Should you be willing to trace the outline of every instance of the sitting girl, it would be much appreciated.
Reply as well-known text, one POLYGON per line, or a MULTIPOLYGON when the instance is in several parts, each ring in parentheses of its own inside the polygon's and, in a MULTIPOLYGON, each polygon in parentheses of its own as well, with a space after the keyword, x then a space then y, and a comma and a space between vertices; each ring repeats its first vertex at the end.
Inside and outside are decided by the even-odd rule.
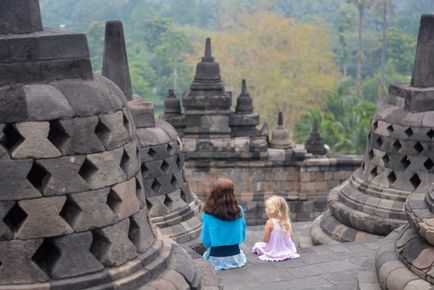
POLYGON ((234 192, 234 183, 229 179, 218 179, 213 185, 204 207, 204 212, 202 218, 202 226, 201 239, 204 245, 207 249, 203 256, 216 270, 222 270, 243 267, 246 263, 246 256, 239 247, 240 243, 244 242, 246 235, 246 224, 242 207, 238 205, 234 192))
POLYGON ((295 245, 291 238, 292 232, 292 228, 289 216, 289 208, 284 198, 279 196, 273 196, 265 201, 265 208, 266 214, 269 219, 266 223, 264 233, 263 242, 256 242, 253 248, 253 253, 260 255, 259 259, 267 261, 280 261, 299 257, 299 255, 296 251, 295 245))

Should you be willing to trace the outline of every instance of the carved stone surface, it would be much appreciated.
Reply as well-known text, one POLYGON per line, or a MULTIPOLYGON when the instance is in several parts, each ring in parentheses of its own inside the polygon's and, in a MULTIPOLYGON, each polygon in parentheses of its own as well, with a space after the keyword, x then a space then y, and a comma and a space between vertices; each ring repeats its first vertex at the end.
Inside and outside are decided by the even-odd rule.
POLYGON ((272 148, 287 149, 292 147, 293 146, 290 139, 290 135, 288 129, 286 129, 283 125, 283 116, 282 112, 279 112, 278 117, 278 122, 277 127, 273 130, 269 144, 270 147, 272 148))
MULTIPOLYGON (((389 92, 389 103, 378 110, 374 115, 370 127, 367 145, 364 156, 364 161, 360 169, 354 172, 350 179, 330 192, 328 200, 330 214, 324 214, 320 223, 322 229, 313 230, 312 233, 324 233, 336 232, 338 228, 343 226, 352 228, 362 233, 353 237, 366 237, 367 233, 379 235, 386 235, 399 226, 406 222, 406 215, 404 211, 404 204, 409 195, 416 190, 434 182, 434 162, 432 158, 432 152, 434 133, 432 126, 433 109, 431 105, 434 88, 434 78, 430 61, 434 47, 431 40, 434 29, 432 15, 422 16, 412 82, 410 86, 391 86, 389 92), (337 219, 334 229, 324 227, 333 223, 332 218, 337 219)), ((341 237, 335 238, 342 241, 341 237)))
POLYGON ((105 32, 104 55, 103 60, 102 75, 110 79, 120 88, 129 101, 132 99, 132 90, 127 57, 122 22, 118 21, 110 21, 106 23, 105 32))
MULTIPOLYGON (((166 122, 162 120, 157 120, 154 127, 148 127, 149 123, 142 127, 138 126, 137 133, 140 145, 141 167, 143 185, 146 195, 146 202, 151 219, 166 234, 179 242, 190 242, 198 237, 198 233, 201 228, 200 220, 195 227, 191 227, 181 224, 185 221, 193 220, 200 210, 200 203, 195 195, 189 190, 183 175, 184 158, 181 149, 181 143, 175 129, 166 122), (181 188, 184 190, 181 196, 181 188)), ((136 100, 128 102, 137 109, 143 106, 136 100)), ((138 116, 148 114, 147 110, 137 111, 138 116)), ((137 237, 142 237, 137 233, 137 237)))
POLYGON ((312 126, 312 130, 308 138, 305 143, 305 147, 307 152, 316 155, 323 155, 327 154, 327 150, 324 145, 324 141, 318 131, 318 123, 316 119, 315 119, 312 126))
POLYGON ((22 290, 35 289, 138 289, 168 271, 171 263, 171 244, 151 227, 147 211, 138 156, 138 148, 134 141, 135 129, 125 96, 117 86, 107 79, 93 76, 85 35, 42 28, 38 0, 33 0, 2 1, 0 8, 0 257, 0 288, 22 290))

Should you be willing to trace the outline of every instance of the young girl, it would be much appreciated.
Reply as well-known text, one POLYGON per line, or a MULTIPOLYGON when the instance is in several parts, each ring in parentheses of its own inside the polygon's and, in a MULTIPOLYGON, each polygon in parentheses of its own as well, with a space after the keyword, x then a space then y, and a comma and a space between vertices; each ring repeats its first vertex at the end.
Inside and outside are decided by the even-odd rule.
POLYGON ((246 223, 244 218, 243 209, 238 204, 234 192, 234 183, 229 179, 218 179, 213 185, 204 207, 204 212, 202 218, 202 226, 201 239, 204 245, 207 249, 203 256, 216 270, 222 270, 243 267, 246 263, 246 258, 244 253, 239 247, 240 243, 244 242, 246 235, 246 223))
POLYGON ((298 258, 300 256, 296 251, 295 245, 291 238, 292 232, 292 228, 289 216, 289 208, 284 198, 279 196, 273 196, 265 201, 265 208, 266 214, 269 219, 266 223, 264 233, 263 242, 256 242, 253 248, 253 253, 260 255, 259 259, 267 261, 280 261, 288 259, 298 258))

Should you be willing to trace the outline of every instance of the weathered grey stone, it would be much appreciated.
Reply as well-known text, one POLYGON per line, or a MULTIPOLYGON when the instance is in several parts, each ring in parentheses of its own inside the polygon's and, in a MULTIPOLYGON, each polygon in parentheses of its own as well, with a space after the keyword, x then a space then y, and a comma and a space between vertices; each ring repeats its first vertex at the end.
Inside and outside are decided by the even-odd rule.
POLYGON ((275 148, 286 149, 293 147, 293 146, 290 140, 290 136, 289 132, 283 125, 283 116, 282 112, 279 112, 278 119, 278 123, 277 127, 273 130, 271 138, 269 145, 271 148, 275 148))
POLYGON ((32 257, 36 252, 38 248, 42 243, 42 239, 36 239, 34 240, 21 241, 19 240, 0 242, 0 253, 2 266, 0 273, 0 285, 30 283, 48 281, 48 277, 41 268, 36 265, 32 257))
POLYGON ((13 232, 11 228, 12 224, 16 221, 15 220, 13 215, 8 215, 11 209, 14 205, 14 201, 9 201, 7 202, 0 202, 0 240, 8 240, 13 239, 13 232))
POLYGON ((16 129, 23 139, 21 143, 17 144, 15 148, 13 148, 11 154, 13 158, 41 158, 56 157, 61 155, 60 151, 48 140, 48 136, 50 129, 50 123, 46 122, 26 122, 14 124, 16 129))
POLYGON ((76 232, 79 232, 91 229, 107 226, 116 223, 116 217, 109 205, 108 206, 107 201, 110 190, 108 187, 100 190, 69 195, 61 214, 64 219, 71 225, 76 232))
POLYGON ((158 145, 172 141, 170 137, 163 129, 155 127, 149 127, 147 128, 141 128, 137 130, 138 139, 140 148, 153 145, 158 145))
POLYGON ((31 120, 40 121, 55 120, 53 119, 72 117, 74 116, 74 112, 69 104, 65 98, 59 90, 50 85, 44 84, 33 84, 29 85, 24 85, 23 87, 25 94, 27 106, 29 117, 31 120))
POLYGON ((128 178, 137 175, 140 169, 139 161, 138 150, 137 146, 135 142, 130 142, 124 146, 124 152, 121 161, 121 167, 122 169, 125 173, 128 178))
MULTIPOLYGON (((11 123, 19 121, 23 121, 27 120, 28 116, 26 94, 22 85, 12 85, 10 86, 6 86, 0 87, 0 123, 11 123)), ((0 71, 0 78, 1 76, 1 68, 0 71)))
POLYGON ((7 40, 7 44, 9 52, 6 58, 8 62, 44 61, 48 64, 52 61, 70 58, 79 59, 89 58, 89 53, 85 35, 80 33, 57 31, 48 29, 45 29, 44 31, 33 34, 34 35, 16 37, 15 35, 8 36, 4 36, 5 40, 7 40))
POLYGON ((122 100, 116 95, 110 93, 110 91, 100 78, 95 77, 95 80, 90 81, 74 80, 73 79, 54 82, 51 84, 55 87, 63 94, 73 109, 76 115, 82 117, 89 116, 121 110, 123 106, 122 100))
POLYGON ((125 43, 122 21, 110 21, 106 22, 105 31, 104 54, 103 60, 102 75, 113 81, 124 93, 128 100, 132 100, 132 90, 125 43))
POLYGON ((1 4, 0 11, 0 34, 19 34, 30 33, 42 30, 42 24, 41 17, 38 0, 17 0, 15 1, 8 1, 1 4))
POLYGON ((180 101, 177 97, 172 89, 169 89, 168 94, 164 101, 164 116, 167 117, 174 115, 179 115, 181 114, 181 110, 180 101))
POLYGON ((132 179, 112 187, 108 197, 107 202, 116 215, 118 220, 122 220, 136 213, 140 208, 140 202, 136 194, 136 179, 132 177, 132 179))
POLYGON ((32 160, 16 160, 12 161, 4 160, 0 162, 0 200, 14 200, 24 198, 32 198, 41 196, 41 193, 34 187, 40 184, 38 178, 39 174, 34 174, 38 176, 34 176, 33 172, 35 168, 33 164, 32 160), (28 180, 29 177, 33 184, 28 180))
POLYGON ((130 224, 129 237, 136 247, 138 252, 143 253, 151 246, 154 241, 153 235, 148 234, 153 231, 152 227, 148 219, 147 214, 145 209, 143 209, 130 217, 130 224))
POLYGON ((434 49, 434 29, 432 29, 434 22, 434 15, 430 15, 426 14, 421 16, 419 31, 418 40, 415 59, 412 76, 411 85, 414 87, 434 87, 434 59, 432 56, 434 49))
POLYGON ((22 222, 16 234, 16 238, 23 239, 28 239, 44 237, 49 237, 73 233, 73 231, 69 224, 59 215, 66 201, 66 197, 62 196, 60 197, 55 197, 26 200, 22 200, 18 202, 19 207, 24 211, 27 216, 22 222))
POLYGON ((3 63, 0 67, 0 86, 4 85, 16 83, 47 82, 56 81, 60 79, 67 79, 88 80, 92 79, 92 70, 90 61, 87 57, 82 59, 59 59, 55 60, 18 63, 3 63))
POLYGON ((170 211, 168 207, 164 204, 166 197, 163 195, 148 196, 148 193, 146 198, 149 210, 149 213, 150 217, 154 217, 163 216, 167 215, 170 211))
POLYGON ((68 157, 64 157, 53 159, 42 159, 36 162, 40 165, 48 172, 48 176, 45 181, 45 185, 43 189, 43 195, 47 196, 58 195, 63 195, 82 191, 86 191, 90 189, 89 185, 87 183, 79 173, 82 166, 85 160, 85 156, 72 156, 68 157))
POLYGON ((125 144, 131 140, 128 130, 124 125, 124 116, 122 111, 118 111, 112 114, 105 114, 99 116, 101 124, 98 124, 97 131, 99 126, 105 126, 105 132, 100 135, 99 136, 101 140, 105 147, 109 150, 116 148, 125 144))
POLYGON ((83 164, 80 172, 82 176, 88 183, 92 189, 96 189, 119 183, 125 181, 126 176, 120 166, 121 161, 124 150, 124 148, 122 147, 114 150, 101 153, 87 155, 87 159, 83 164))
MULTIPOLYGON (((90 249, 92 241, 92 236, 91 232, 86 232, 84 233, 68 235, 63 237, 57 237, 49 240, 48 242, 49 246, 55 247, 59 254, 59 256, 55 261, 51 261, 48 263, 50 276, 55 279, 59 279, 86 274, 98 271, 104 268, 102 264, 90 253, 90 249)), ((55 251, 55 248, 51 249, 55 251)))
POLYGON ((94 239, 92 244, 91 251, 98 259, 101 262, 106 266, 117 266, 122 264, 136 256, 136 248, 133 243, 129 240, 128 235, 130 224, 130 219, 126 219, 115 225, 99 229, 93 231, 93 235, 94 239))
POLYGON ((143 100, 139 97, 135 97, 130 101, 128 103, 128 107, 129 107, 136 126, 138 128, 142 128, 155 127, 155 122, 153 104, 149 102, 143 100))
POLYGON ((104 150, 102 143, 98 136, 100 128, 98 126, 99 119, 95 116, 91 116, 89 117, 68 119, 64 120, 59 120, 51 122, 51 126, 53 133, 52 141, 65 155, 76 154, 82 154, 99 152, 104 150))

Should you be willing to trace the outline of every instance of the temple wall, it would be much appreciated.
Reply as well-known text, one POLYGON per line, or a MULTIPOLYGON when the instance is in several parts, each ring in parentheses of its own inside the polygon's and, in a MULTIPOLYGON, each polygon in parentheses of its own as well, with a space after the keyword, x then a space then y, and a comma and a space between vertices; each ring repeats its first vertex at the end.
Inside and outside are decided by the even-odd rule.
POLYGON ((327 193, 334 187, 348 178, 361 164, 361 158, 352 156, 340 156, 336 158, 311 158, 304 161, 285 165, 277 162, 263 161, 242 161, 238 160, 230 161, 219 161, 187 160, 185 164, 185 175, 191 190, 197 194, 200 199, 204 200, 213 182, 219 178, 230 178, 235 182, 238 200, 246 209, 246 220, 249 225, 263 224, 266 219, 264 212, 264 200, 274 194, 284 195, 288 201, 293 221, 300 221, 312 220, 327 209, 327 193))

